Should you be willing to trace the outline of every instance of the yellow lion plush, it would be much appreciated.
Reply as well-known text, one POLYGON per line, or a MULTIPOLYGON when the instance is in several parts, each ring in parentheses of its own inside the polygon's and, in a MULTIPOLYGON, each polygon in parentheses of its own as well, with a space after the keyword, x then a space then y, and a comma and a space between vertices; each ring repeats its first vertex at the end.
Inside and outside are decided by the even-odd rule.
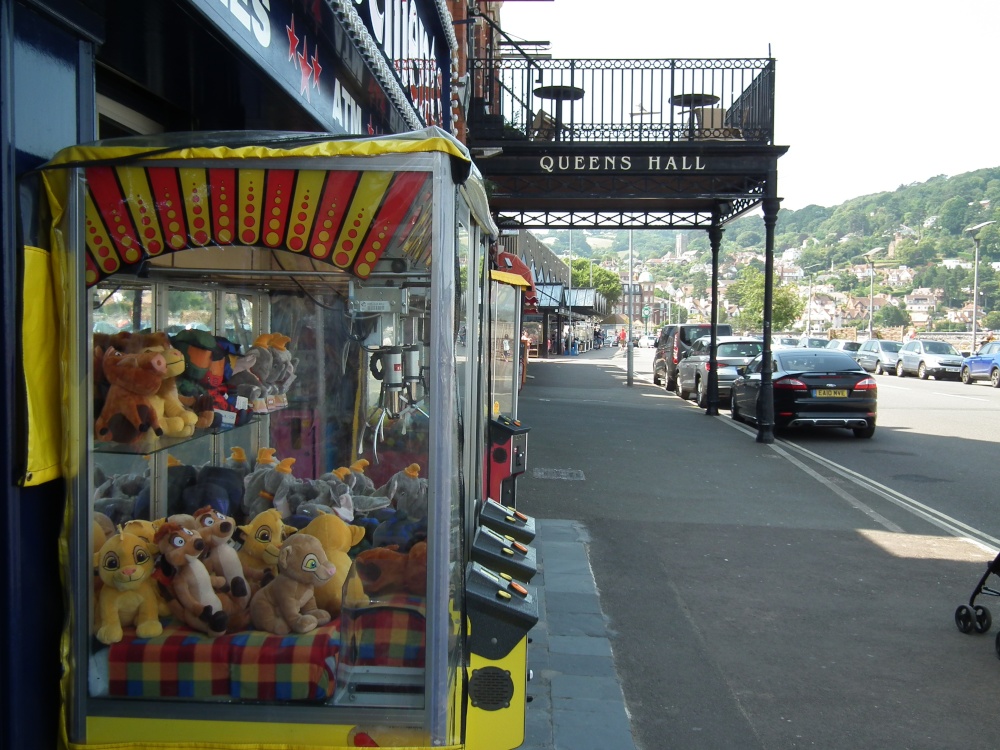
POLYGON ((124 531, 120 529, 107 540, 96 554, 94 562, 103 585, 98 596, 96 636, 101 643, 112 644, 122 640, 124 627, 135 626, 136 635, 143 638, 155 637, 162 633, 162 626, 158 618, 158 602, 152 577, 155 562, 147 542, 138 536, 124 531))

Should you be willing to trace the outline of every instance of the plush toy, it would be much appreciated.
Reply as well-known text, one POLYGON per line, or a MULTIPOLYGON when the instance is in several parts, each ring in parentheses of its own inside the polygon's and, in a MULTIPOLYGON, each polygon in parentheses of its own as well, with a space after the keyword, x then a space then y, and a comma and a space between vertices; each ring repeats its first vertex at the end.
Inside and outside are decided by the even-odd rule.
POLYGON ((196 413, 198 418, 196 426, 200 428, 212 427, 217 421, 222 422, 214 412, 218 403, 209 391, 207 381, 215 347, 215 338, 210 332, 193 329, 178 332, 171 339, 172 344, 183 354, 185 361, 185 369, 181 377, 176 380, 181 402, 196 413))
POLYGON ((98 597, 97 609, 96 638, 103 644, 117 643, 123 639, 123 628, 135 626, 137 637, 150 638, 161 634, 162 626, 158 618, 158 604, 152 574, 154 570, 154 559, 145 540, 132 534, 120 530, 107 539, 95 556, 94 563, 103 584, 98 597))
POLYGON ((155 537, 161 556, 158 562, 157 579, 161 586, 161 591, 174 617, 190 627, 214 637, 225 633, 229 624, 229 617, 215 589, 225 587, 225 579, 220 576, 211 576, 200 557, 206 547, 200 534, 169 520, 159 528, 155 537))
POLYGON ((370 595, 400 592, 418 596, 426 596, 427 584, 427 542, 418 542, 410 548, 408 553, 400 552, 396 546, 375 548, 362 552, 355 558, 354 566, 366 593, 370 595))
POLYGON ((223 338, 220 342, 227 356, 226 377, 226 385, 232 404, 232 399, 244 399, 239 408, 248 408, 257 413, 265 411, 264 402, 264 395, 265 385, 254 371, 259 354, 257 350, 252 350, 245 354, 241 354, 239 346, 223 338))
POLYGON ((166 361, 163 355, 155 353, 124 354, 110 347, 102 356, 102 369, 110 385, 102 410, 95 423, 95 437, 99 440, 130 444, 138 443, 151 434, 158 436, 163 433, 154 407, 149 397, 156 394, 166 373, 166 361))
POLYGON ((245 608, 249 604, 250 592, 238 554, 229 544, 236 527, 233 519, 207 506, 197 510, 193 515, 199 526, 206 550, 202 559, 210 574, 223 577, 228 585, 228 592, 237 606, 245 608))
POLYGON ((378 525, 372 534, 372 541, 375 547, 383 547, 395 545, 401 548, 407 548, 417 541, 427 538, 427 518, 412 519, 404 512, 396 511, 378 525))
POLYGON ((317 607, 315 587, 326 583, 334 576, 337 568, 328 560, 319 539, 299 532, 283 542, 279 553, 277 577, 258 591, 254 596, 250 605, 251 618, 254 628, 281 635, 291 632, 305 633, 331 621, 330 613, 317 607))
POLYGON ((275 386, 275 391, 276 404, 278 408, 284 408, 288 406, 288 399, 287 394, 296 378, 295 372, 298 362, 287 348, 287 344, 292 340, 289 336, 275 332, 271 337, 269 343, 273 358, 273 371, 271 379, 275 386))
POLYGON ((278 509, 282 518, 291 515, 288 495, 297 480, 291 473, 296 458, 288 458, 281 460, 274 468, 267 466, 257 469, 246 477, 243 504, 246 516, 251 518, 272 507, 278 509))
POLYGON ((387 497, 390 501, 392 507, 406 513, 408 517, 417 520, 428 516, 428 486, 427 479, 419 476, 420 465, 414 463, 392 476, 387 483, 374 492, 375 494, 387 497))
POLYGON ((251 407, 255 413, 267 413, 266 397, 268 390, 268 385, 273 365, 273 356, 267 344, 270 335, 261 334, 244 357, 254 359, 247 369, 234 370, 233 375, 228 379, 229 386, 235 386, 238 393, 245 395, 249 393, 257 393, 251 407))
POLYGON ((250 465, 244 449, 238 445, 230 448, 230 456, 225 462, 225 467, 233 470, 239 474, 241 478, 245 478, 250 472, 250 465))
POLYGON ((335 617, 341 612, 344 583, 347 579, 351 564, 348 552, 364 538, 364 529, 344 522, 341 518, 334 514, 325 514, 315 518, 300 532, 318 538, 329 561, 337 568, 337 572, 331 580, 318 586, 315 593, 318 606, 335 617))
POLYGON ((365 474, 365 470, 371 464, 365 459, 359 459, 353 463, 348 467, 342 467, 333 471, 350 489, 352 494, 355 498, 360 495, 369 496, 374 495, 375 491, 374 482, 365 474))
POLYGON ((197 472, 195 482, 183 489, 182 496, 182 512, 194 514, 196 510, 207 505, 226 516, 238 514, 242 505, 244 488, 243 478, 238 471, 224 467, 209 465, 202 466, 197 472))
POLYGON ((276 456, 276 449, 269 447, 259 448, 257 453, 253 468, 254 470, 268 466, 274 467, 279 463, 279 459, 276 456))
POLYGON ((168 335, 164 332, 140 333, 121 332, 113 337, 115 347, 126 353, 151 352, 159 353, 164 356, 167 367, 166 374, 157 393, 150 399, 156 409, 164 436, 171 437, 188 437, 194 434, 194 427, 198 420, 197 415, 180 401, 176 379, 184 373, 186 367, 185 358, 182 352, 172 345, 168 335))
POLYGON ((296 532, 296 528, 284 525, 280 513, 272 508, 257 515, 247 524, 238 527, 233 541, 238 547, 238 553, 246 578, 253 583, 261 583, 266 575, 271 576, 276 572, 280 546, 285 539, 296 532))
POLYGON ((140 498, 148 494, 149 478, 147 474, 131 473, 106 475, 104 481, 93 489, 94 509, 108 516, 113 525, 111 530, 140 515, 140 498))

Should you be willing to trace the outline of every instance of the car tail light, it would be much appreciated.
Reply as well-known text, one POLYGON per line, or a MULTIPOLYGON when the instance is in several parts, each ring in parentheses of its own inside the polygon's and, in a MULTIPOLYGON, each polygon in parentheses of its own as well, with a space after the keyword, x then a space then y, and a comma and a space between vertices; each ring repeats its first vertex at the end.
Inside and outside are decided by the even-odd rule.
POLYGON ((704 364, 704 368, 706 372, 706 373, 711 371, 712 367, 711 366, 711 362, 706 361, 704 364))
POLYGON ((677 364, 679 361, 679 349, 676 339, 673 344, 672 351, 672 358, 673 364, 677 364))
POLYGON ((875 380, 871 378, 865 378, 857 383, 854 387, 854 391, 877 391, 877 384, 875 380))
POLYGON ((773 383, 773 388, 778 389, 800 391, 809 390, 807 385, 802 381, 797 378, 791 377, 778 378, 773 383))

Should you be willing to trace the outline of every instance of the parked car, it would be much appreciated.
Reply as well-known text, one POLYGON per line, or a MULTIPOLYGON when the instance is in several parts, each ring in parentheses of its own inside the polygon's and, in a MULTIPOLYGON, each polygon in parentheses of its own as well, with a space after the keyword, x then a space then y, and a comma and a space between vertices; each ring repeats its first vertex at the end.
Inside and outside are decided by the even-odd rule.
POLYGON ((842 351, 852 355, 861 348, 861 342, 854 341, 843 339, 832 339, 827 343, 826 348, 842 351))
POLYGON ((653 370, 653 383, 656 385, 665 385, 664 379, 666 372, 666 352, 672 348, 673 335, 676 330, 676 325, 671 324, 663 327, 658 335, 656 345, 656 351, 654 355, 653 370))
POLYGON ((854 353, 854 357, 865 370, 877 374, 890 374, 895 375, 899 352, 902 346, 902 342, 872 339, 863 343, 858 351, 854 353))
MULTIPOLYGON (((666 390, 673 391, 676 387, 677 364, 688 351, 695 340, 711 333, 711 324, 678 324, 664 327, 657 341, 657 350, 654 356, 653 378, 655 384, 663 384, 666 390)), ((732 327, 727 324, 721 324, 716 327, 716 336, 732 336, 732 327)))
POLYGON ((936 379, 959 379, 963 362, 962 355, 949 343, 943 341, 914 339, 904 344, 901 348, 896 367, 896 374, 901 377, 907 374, 914 374, 922 380, 932 376, 936 379))
MULTIPOLYGON (((772 351, 772 376, 774 425, 776 429, 795 427, 849 428, 858 438, 871 438, 875 433, 877 414, 877 382, 848 354, 834 350, 798 348, 772 351)), ((738 421, 756 421, 760 394, 762 355, 750 362, 732 386, 731 417, 738 421)))
POLYGON ((831 339, 813 336, 802 336, 795 345, 800 348, 825 348, 831 339))
MULTIPOLYGON (((720 403, 729 403, 732 383, 739 375, 738 368, 746 365, 763 350, 762 340, 737 337, 717 336, 716 354, 718 381, 718 395, 720 403)), ((694 342, 686 356, 678 363, 676 381, 676 392, 679 397, 686 400, 694 393, 697 397, 698 405, 704 408, 708 405, 708 386, 711 346, 711 337, 703 336, 694 342)))
POLYGON ((657 336, 650 334, 645 334, 639 338, 638 346, 645 348, 653 348, 656 346, 657 336))
POLYGON ((771 345, 772 349, 794 348, 798 345, 799 337, 775 335, 777 336, 772 336, 771 345))
POLYGON ((983 345, 977 353, 969 356, 963 360, 960 375, 962 381, 967 384, 971 384, 976 380, 988 379, 994 388, 1000 388, 1000 341, 991 341, 983 345))

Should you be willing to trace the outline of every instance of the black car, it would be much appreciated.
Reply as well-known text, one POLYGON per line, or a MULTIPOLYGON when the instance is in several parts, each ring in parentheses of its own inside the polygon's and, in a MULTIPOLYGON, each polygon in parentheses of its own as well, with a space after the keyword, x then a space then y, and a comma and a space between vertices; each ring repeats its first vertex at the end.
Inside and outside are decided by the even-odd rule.
MULTIPOLYGON (((653 366, 653 383, 659 385, 663 385, 667 391, 674 391, 676 387, 677 364, 689 351, 692 345, 699 337, 711 335, 711 324, 681 324, 664 326, 657 340, 653 366)), ((727 324, 716 325, 717 336, 732 335, 732 327, 727 324)))
MULTIPOLYGON (((776 429, 804 426, 848 428, 859 438, 871 438, 875 433, 877 412, 877 382, 848 354, 836 350, 798 348, 773 351, 772 381, 773 385, 774 425, 776 429)), ((762 354, 750 362, 732 386, 731 415, 734 420, 757 422, 762 360, 762 354)))

